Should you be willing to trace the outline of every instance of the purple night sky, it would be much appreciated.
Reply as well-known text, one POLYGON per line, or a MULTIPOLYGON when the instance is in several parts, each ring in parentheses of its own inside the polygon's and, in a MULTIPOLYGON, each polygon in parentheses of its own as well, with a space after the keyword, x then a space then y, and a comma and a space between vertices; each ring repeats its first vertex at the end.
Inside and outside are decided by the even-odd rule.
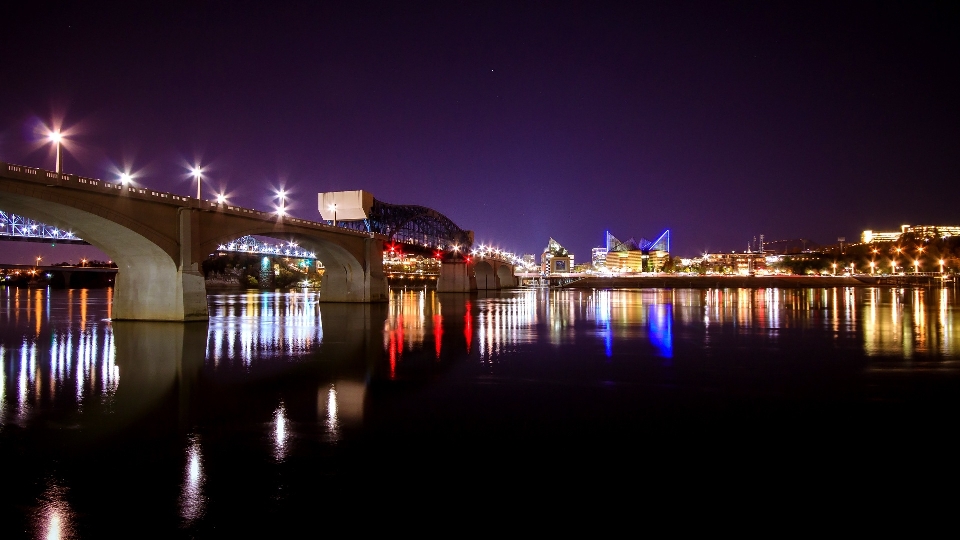
MULTIPOLYGON (((475 233, 476 240, 519 253, 540 253, 552 236, 584 262, 609 231, 619 238, 653 238, 670 228, 673 254, 688 257, 704 251, 742 250, 761 233, 769 240, 804 238, 820 244, 858 240, 862 229, 897 230, 901 224, 960 224, 956 193, 960 171, 960 21, 945 2, 639 2, 553 2, 134 2, 120 3, 32 1, 5 5, 0 43, 0 160, 54 169, 52 148, 43 142, 42 126, 59 120, 70 137, 63 163, 65 172, 113 180, 127 167, 140 185, 187 195, 197 190, 186 168, 197 160, 205 169, 204 196, 211 199, 223 188, 235 205, 272 210, 274 189, 290 190, 289 213, 318 221, 317 192, 362 189, 387 203, 425 205, 475 233)), ((68 246, 4 242, 4 262, 72 260, 68 246)))

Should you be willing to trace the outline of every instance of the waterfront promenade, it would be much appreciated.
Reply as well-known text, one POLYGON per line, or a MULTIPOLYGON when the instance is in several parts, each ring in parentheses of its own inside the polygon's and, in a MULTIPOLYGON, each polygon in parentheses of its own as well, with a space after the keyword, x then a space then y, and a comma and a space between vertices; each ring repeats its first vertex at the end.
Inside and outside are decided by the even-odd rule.
POLYGON ((699 276, 660 274, 662 275, 606 277, 589 276, 563 284, 564 288, 606 289, 611 288, 818 288, 896 286, 923 286, 939 284, 939 280, 925 276, 896 276, 885 278, 838 276, 737 276, 713 275, 699 276))

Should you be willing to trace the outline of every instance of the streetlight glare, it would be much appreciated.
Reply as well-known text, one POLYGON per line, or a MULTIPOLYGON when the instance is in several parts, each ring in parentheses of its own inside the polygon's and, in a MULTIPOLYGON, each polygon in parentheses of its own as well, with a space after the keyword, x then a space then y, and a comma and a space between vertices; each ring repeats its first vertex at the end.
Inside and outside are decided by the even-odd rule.
POLYGON ((120 174, 120 179, 121 183, 125 185, 132 181, 132 176, 128 173, 125 172, 120 174))
POLYGON ((192 172, 197 182, 197 196, 198 202, 201 198, 202 168, 198 165, 195 165, 192 170, 192 172))
POLYGON ((51 142, 59 144, 61 142, 62 138, 62 134, 61 134, 59 130, 51 132, 48 136, 48 138, 51 142))

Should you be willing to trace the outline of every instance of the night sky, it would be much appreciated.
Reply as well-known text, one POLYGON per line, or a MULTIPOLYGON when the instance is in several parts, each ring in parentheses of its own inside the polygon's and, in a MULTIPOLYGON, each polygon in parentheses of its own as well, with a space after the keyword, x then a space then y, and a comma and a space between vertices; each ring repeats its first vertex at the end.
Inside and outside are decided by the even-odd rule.
MULTIPOLYGON (((862 229, 897 230, 901 224, 960 224, 957 192, 960 176, 960 19, 947 2, 637 2, 434 2, 125 2, 121 3, 20 1, 0 7, 0 160, 54 170, 52 146, 43 142, 43 126, 59 122, 70 136, 63 171, 115 181, 118 170, 130 168, 138 184, 189 196, 197 191, 187 167, 198 161, 205 169, 205 199, 224 189, 232 204, 273 210, 280 185, 292 193, 286 209, 297 217, 318 220, 317 192, 362 189, 387 203, 424 205, 436 209, 484 242, 518 253, 540 253, 552 236, 584 263, 609 231, 619 238, 654 238, 669 228, 674 255, 746 249, 751 239, 805 239, 822 244, 858 240, 862 229)), ((3 249, 35 255, 39 247, 7 242, 3 249)))

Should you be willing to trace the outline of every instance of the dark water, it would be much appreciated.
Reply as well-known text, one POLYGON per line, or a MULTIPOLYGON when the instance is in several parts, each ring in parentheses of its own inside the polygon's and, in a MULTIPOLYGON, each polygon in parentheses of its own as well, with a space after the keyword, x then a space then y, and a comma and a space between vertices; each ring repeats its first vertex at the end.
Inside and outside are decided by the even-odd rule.
POLYGON ((110 322, 110 290, 3 289, 0 295, 0 468, 2 499, 0 538, 208 537, 287 537, 287 533, 397 530, 398 523, 434 521, 453 508, 471 513, 470 523, 490 522, 509 510, 530 518, 547 502, 553 514, 592 515, 621 505, 635 512, 643 497, 688 503, 696 497, 722 505, 744 489, 759 498, 816 491, 820 498, 858 492, 887 493, 888 486, 957 478, 953 434, 960 412, 960 297, 951 289, 835 289, 795 290, 668 290, 570 291, 522 290, 474 296, 395 290, 388 305, 321 304, 311 293, 254 293, 211 295, 209 323, 110 322), (403 522, 384 518, 402 507, 403 522))

